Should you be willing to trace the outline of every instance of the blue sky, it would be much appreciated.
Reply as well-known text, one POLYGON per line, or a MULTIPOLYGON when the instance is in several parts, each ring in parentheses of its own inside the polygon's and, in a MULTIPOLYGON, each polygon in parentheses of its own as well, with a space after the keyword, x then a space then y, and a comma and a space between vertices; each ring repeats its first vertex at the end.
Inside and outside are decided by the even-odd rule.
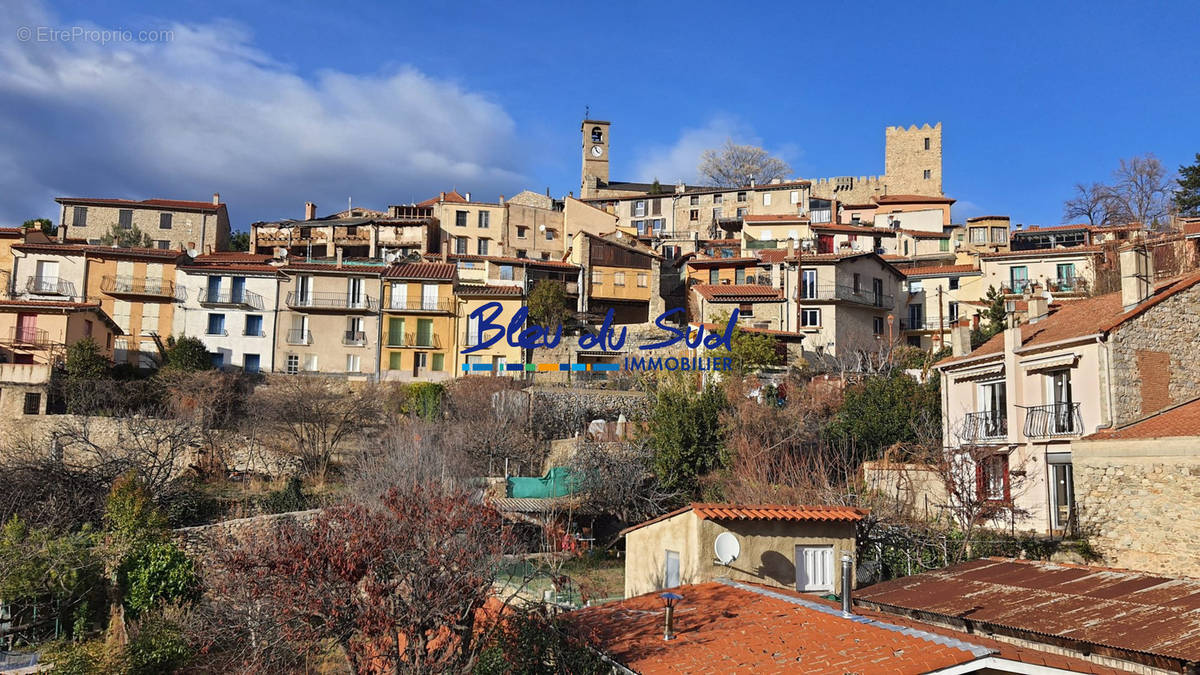
POLYGON ((525 188, 565 194, 579 185, 579 121, 587 105, 595 117, 612 120, 614 179, 693 179, 698 152, 729 137, 777 152, 803 177, 882 174, 884 126, 943 122, 945 191, 957 200, 955 220, 985 213, 1009 214, 1020 223, 1056 223, 1074 182, 1106 180, 1120 157, 1154 151, 1172 171, 1200 151, 1199 3, 892 3, 798 4, 661 3, 603 4, 225 2, 184 0, 171 3, 15 0, 0 8, 0 179, 0 221, 55 214, 54 195, 207 199, 216 190, 228 201, 236 228, 264 218, 300 217, 303 201, 317 201, 323 214, 353 202, 375 207, 416 200, 451 187, 490 199, 525 188), (19 42, 16 27, 173 29, 173 40, 155 43, 19 42))

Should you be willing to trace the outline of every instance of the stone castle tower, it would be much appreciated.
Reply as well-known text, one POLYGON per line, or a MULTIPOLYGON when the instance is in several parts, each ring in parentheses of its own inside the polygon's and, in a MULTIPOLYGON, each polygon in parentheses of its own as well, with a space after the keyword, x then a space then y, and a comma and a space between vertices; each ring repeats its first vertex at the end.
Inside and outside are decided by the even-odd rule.
POLYGON ((942 165, 942 125, 939 121, 932 127, 927 123, 918 128, 915 124, 907 128, 900 126, 885 128, 885 174, 883 178, 888 194, 914 194, 932 196, 943 196, 942 165))

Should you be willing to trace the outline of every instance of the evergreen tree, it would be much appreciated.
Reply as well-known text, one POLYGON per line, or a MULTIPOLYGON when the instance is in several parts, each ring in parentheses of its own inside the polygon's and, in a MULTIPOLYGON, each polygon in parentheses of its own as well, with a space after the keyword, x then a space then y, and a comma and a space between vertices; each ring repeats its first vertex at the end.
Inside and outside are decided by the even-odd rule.
POLYGON ((1200 153, 1196 153, 1194 165, 1180 167, 1177 181, 1179 189, 1174 192, 1174 200, 1180 214, 1186 216, 1200 216, 1200 153))

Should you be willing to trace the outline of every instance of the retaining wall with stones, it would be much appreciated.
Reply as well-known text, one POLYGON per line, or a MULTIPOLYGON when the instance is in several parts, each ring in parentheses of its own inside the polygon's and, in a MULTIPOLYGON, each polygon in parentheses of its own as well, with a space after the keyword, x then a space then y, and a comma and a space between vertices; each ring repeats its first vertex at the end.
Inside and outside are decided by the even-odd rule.
POLYGON ((211 554, 214 546, 219 546, 231 539, 237 542, 242 542, 267 536, 275 529, 285 523, 306 523, 312 521, 321 509, 310 510, 258 516, 225 521, 208 525, 180 528, 173 531, 173 537, 178 545, 190 555, 203 559, 211 554))

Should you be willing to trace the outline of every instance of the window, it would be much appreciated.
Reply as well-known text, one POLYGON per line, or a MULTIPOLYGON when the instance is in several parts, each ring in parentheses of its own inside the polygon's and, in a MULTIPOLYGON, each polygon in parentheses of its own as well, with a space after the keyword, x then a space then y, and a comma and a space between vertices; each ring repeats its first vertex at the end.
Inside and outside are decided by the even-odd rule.
POLYGON ((927 169, 923 171, 923 178, 926 179, 931 179, 931 170, 927 169))
POLYGON ((960 279, 956 277, 948 278, 948 286, 949 290, 958 290, 960 286, 960 279))
POLYGON ((625 272, 621 271, 616 271, 618 272, 614 272, 613 278, 613 282, 614 286, 625 286, 625 272))
POLYGON ((86 227, 87 223, 87 207, 77 206, 73 208, 73 214, 72 223, 74 227, 86 227))
POLYGON ((519 258, 526 258, 527 256, 527 250, 525 249, 517 249, 516 252, 516 257, 519 258))
POLYGON ((1008 243, 1008 230, 1005 228, 992 228, 991 232, 992 236, 992 243, 1003 244, 1008 243))
POLYGON ((357 354, 348 354, 346 357, 346 373, 358 373, 361 369, 361 357, 357 354))
POLYGON ((347 226, 345 229, 345 233, 347 237, 357 237, 357 226, 347 226))
POLYGON ((878 307, 883 307, 883 280, 879 278, 872 278, 873 304, 878 307))
POLYGON ((857 273, 853 273, 853 280, 852 284, 853 293, 857 295, 861 293, 861 277, 860 273, 855 272, 857 273))
POLYGON ((719 204, 723 203, 723 194, 717 193, 713 195, 713 204, 719 204))
POLYGON ((645 234, 645 220, 634 220, 630 223, 636 230, 638 235, 640 236, 645 234))
POLYGON ((959 303, 956 301, 948 301, 947 308, 947 320, 952 323, 957 321, 959 317, 959 303))
POLYGON ((1008 456, 1004 454, 995 454, 981 459, 977 466, 978 495, 980 499, 992 501, 1008 501, 1010 497, 1009 472, 1008 456))
POLYGON ((909 291, 913 293, 923 292, 923 284, 922 280, 909 280, 909 291))
POLYGON ((461 255, 467 254, 469 241, 468 237, 457 237, 455 240, 455 253, 461 255))
POLYGON ((119 225, 121 229, 128 230, 132 229, 132 217, 133 213, 132 210, 127 209, 119 210, 119 225))
POLYGON ((713 221, 718 221, 721 217, 721 208, 717 207, 712 209, 712 217, 713 221))
POLYGON ((504 280, 513 280, 513 265, 501 265, 499 268, 499 279, 504 280))
POLYGON ((91 320, 85 320, 85 337, 91 337, 93 334, 94 322, 91 320))
POLYGON ((689 209, 689 221, 699 221, 699 209, 689 209))
POLYGON ((811 328, 819 327, 821 324, 821 310, 805 308, 806 309, 801 309, 801 326, 811 328))
POLYGON ((603 134, 600 126, 595 126, 591 131, 591 135, 592 143, 598 144, 603 143, 603 134))
POLYGON ((948 238, 944 238, 939 240, 939 252, 949 252, 949 246, 950 242, 948 238))
POLYGON ((661 218, 655 219, 651 222, 652 231, 655 236, 660 236, 664 228, 665 224, 665 220, 661 218))
POLYGON ((648 286, 648 275, 645 273, 637 273, 637 286, 643 288, 648 286))
POLYGON ((769 191, 763 194, 763 206, 770 206, 772 203, 772 195, 769 191))
POLYGON ((299 371, 299 356, 294 354, 289 354, 286 358, 286 374, 297 374, 299 371))
POLYGON ((873 317, 873 334, 877 336, 882 336, 884 332, 885 325, 883 317, 873 317))
POLYGON ((444 353, 435 353, 432 355, 431 366, 431 370, 441 372, 444 368, 444 353))
POLYGON ((799 191, 795 190, 790 191, 790 204, 796 205, 800 203, 800 195, 799 191))
POLYGON ((833 591, 834 587, 834 561, 833 548, 828 546, 795 546, 795 562, 796 590, 803 592, 833 591))
POLYGON ((396 351, 389 353, 388 360, 388 370, 399 370, 403 369, 403 352, 396 351))
POLYGON ((156 247, 161 250, 166 250, 170 249, 171 242, 168 240, 156 240, 156 247))
POLYGON ((160 213, 159 224, 159 229, 168 229, 168 230, 172 228, 172 213, 160 213))
POLYGON ((677 551, 665 550, 664 584, 663 588, 673 588, 679 586, 681 582, 680 577, 680 555, 677 551))
POLYGON ((739 207, 736 211, 736 218, 742 218, 748 213, 748 209, 744 207, 739 207))
POLYGON ((556 230, 548 228, 545 231, 545 237, 546 241, 551 241, 555 240, 556 234, 556 230))
POLYGON ((689 198, 689 206, 695 206, 699 205, 699 195, 694 195, 689 198))
POLYGON ((438 296, 439 284, 422 284, 422 293, 421 310, 438 310, 438 296))
POLYGON ((263 335, 263 317, 260 315, 248 314, 245 318, 244 336, 250 336, 259 337, 263 335))
POLYGON ((1074 290, 1075 280, 1075 267, 1074 263, 1064 263, 1056 265, 1056 282, 1059 290, 1066 291, 1074 290))
POLYGON ((743 191, 739 191, 736 198, 738 203, 743 203, 747 201, 747 192, 743 191))
POLYGON ((414 352, 413 358, 414 368, 414 372, 421 368, 427 367, 428 363, 428 352, 414 352))
POLYGON ((527 238, 528 228, 524 226, 518 226, 516 229, 517 238, 522 239, 527 238))
POLYGON ((23 413, 27 415, 35 415, 40 413, 41 407, 41 393, 25 393, 24 398, 23 413))
POLYGON ((468 212, 460 210, 456 211, 455 218, 455 225, 458 227, 465 227, 467 224, 468 216, 468 212))
POLYGON ((481 238, 477 240, 477 255, 484 256, 488 255, 488 244, 489 240, 485 238, 481 238))
POLYGON ((970 242, 974 244, 983 244, 987 243, 987 228, 978 227, 970 228, 970 242))
POLYGON ((490 224, 490 212, 486 211, 480 211, 478 214, 478 228, 488 228, 490 224))
POLYGON ((746 272, 745 268, 737 268, 735 271, 735 284, 744 284, 746 277, 746 272))
POLYGON ((246 353, 243 358, 244 362, 243 369, 245 372, 256 373, 260 371, 260 355, 256 354, 246 353))
POLYGON ((754 305, 751 303, 740 303, 739 306, 739 315, 743 317, 753 317, 754 315, 753 309, 754 305))
POLYGON ((218 370, 223 369, 224 363, 224 355, 220 352, 210 352, 209 354, 211 367, 218 370))
POLYGON ((405 346, 406 342, 404 332, 404 319, 400 317, 388 317, 388 324, 387 346, 394 347, 405 346))
POLYGON ((225 314, 217 314, 209 314, 207 318, 207 325, 206 334, 218 336, 225 335, 225 314))
POLYGON ((931 140, 929 137, 925 137, 924 140, 924 150, 930 150, 931 144, 931 140))
POLYGON ((1010 288, 1013 293, 1023 293, 1029 282, 1028 275, 1028 269, 1024 266, 1015 266, 1010 269, 1010 288))
POLYGON ((593 284, 603 284, 603 271, 597 268, 592 268, 591 279, 593 284))
POLYGON ((640 217, 644 217, 646 214, 646 200, 637 200, 632 203, 632 215, 640 217))
POLYGON ((813 299, 817 297, 817 269, 802 269, 801 276, 801 292, 800 297, 803 299, 813 299))
POLYGON ((922 303, 913 303, 908 306, 909 314, 908 318, 909 322, 908 329, 913 330, 918 330, 923 328, 924 318, 924 308, 922 303))
POLYGON ((719 269, 713 268, 709 270, 709 284, 715 285, 720 283, 719 274, 719 269))

